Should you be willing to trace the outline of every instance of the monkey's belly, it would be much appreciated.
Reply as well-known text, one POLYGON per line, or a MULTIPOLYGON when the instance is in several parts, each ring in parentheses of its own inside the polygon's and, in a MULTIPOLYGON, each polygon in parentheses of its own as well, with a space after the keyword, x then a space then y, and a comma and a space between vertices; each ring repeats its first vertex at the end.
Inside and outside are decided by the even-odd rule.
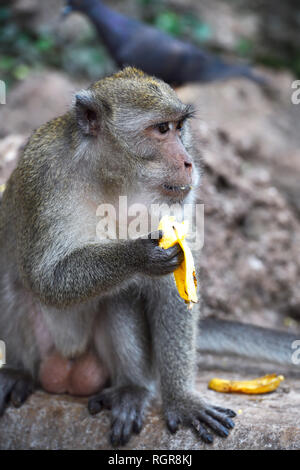
POLYGON ((72 395, 87 396, 94 394, 103 388, 108 378, 108 373, 104 366, 93 354, 89 353, 75 360, 69 360, 61 356, 57 353, 52 354, 43 360, 40 368, 39 379, 44 390, 51 393, 68 393, 72 395))

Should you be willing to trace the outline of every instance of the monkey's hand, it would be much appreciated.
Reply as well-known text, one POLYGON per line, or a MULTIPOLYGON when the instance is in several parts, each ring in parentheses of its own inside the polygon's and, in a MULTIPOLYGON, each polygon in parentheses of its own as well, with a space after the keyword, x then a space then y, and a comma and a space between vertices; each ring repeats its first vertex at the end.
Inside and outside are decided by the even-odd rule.
POLYGON ((220 437, 227 437, 230 429, 234 428, 234 423, 231 418, 235 417, 236 413, 230 409, 223 408, 219 406, 214 406, 205 402, 199 395, 195 394, 187 397, 183 397, 179 399, 175 399, 170 403, 165 404, 164 408, 164 412, 167 425, 171 433, 175 433, 178 429, 180 424, 184 426, 192 428, 196 433, 204 442, 209 444, 213 442, 213 436, 210 431, 211 430, 220 437))
POLYGON ((184 254, 182 249, 179 244, 175 244, 174 246, 167 249, 164 249, 158 246, 158 240, 163 237, 163 232, 161 230, 149 233, 148 238, 141 238, 137 240, 139 253, 140 267, 139 266, 141 272, 148 275, 153 276, 167 275, 175 271, 180 266, 184 259, 184 254))

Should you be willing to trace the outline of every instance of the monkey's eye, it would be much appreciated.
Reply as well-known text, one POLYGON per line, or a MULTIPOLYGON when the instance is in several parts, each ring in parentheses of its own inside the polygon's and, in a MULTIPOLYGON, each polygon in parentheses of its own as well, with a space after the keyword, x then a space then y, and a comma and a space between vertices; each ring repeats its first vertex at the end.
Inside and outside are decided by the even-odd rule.
POLYGON ((178 122, 176 128, 178 129, 176 130, 181 130, 183 126, 184 122, 184 120, 182 120, 178 122))
POLYGON ((170 130, 169 123, 167 122, 163 123, 159 124, 158 123, 157 128, 161 134, 165 134, 166 133, 170 130))

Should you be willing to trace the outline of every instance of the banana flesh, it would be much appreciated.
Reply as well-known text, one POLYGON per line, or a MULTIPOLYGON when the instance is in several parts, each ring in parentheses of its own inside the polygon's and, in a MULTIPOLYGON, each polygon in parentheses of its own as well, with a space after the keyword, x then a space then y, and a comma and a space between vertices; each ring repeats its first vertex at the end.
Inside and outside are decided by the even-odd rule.
POLYGON ((195 272, 195 268, 192 253, 185 239, 188 232, 188 224, 186 220, 181 223, 177 222, 173 216, 164 216, 159 223, 158 229, 163 231, 163 236, 159 241, 159 246, 165 249, 172 247, 177 243, 179 243, 184 253, 184 260, 180 266, 174 271, 174 277, 179 294, 185 301, 190 309, 192 308, 193 304, 198 302, 196 287, 197 289, 197 282, 195 272))

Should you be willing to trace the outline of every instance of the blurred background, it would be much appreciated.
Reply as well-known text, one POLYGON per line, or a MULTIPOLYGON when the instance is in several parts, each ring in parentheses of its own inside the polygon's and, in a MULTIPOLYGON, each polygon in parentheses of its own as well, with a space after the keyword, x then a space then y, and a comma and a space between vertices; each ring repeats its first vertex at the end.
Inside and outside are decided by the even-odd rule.
MULTIPOLYGON (((268 81, 267 89, 244 78, 187 83, 175 88, 182 100, 197 105, 197 118, 192 122, 198 153, 203 163, 203 180, 199 195, 205 206, 205 245, 201 255, 203 312, 263 325, 294 330, 299 327, 300 315, 300 184, 300 105, 291 104, 292 82, 300 76, 300 0, 273 1, 268 0, 105 0, 105 4, 114 10, 144 22, 179 39, 184 40, 231 63, 240 64, 252 64, 255 72, 263 75, 268 81)), ((0 77, 7 85, 6 105, 0 105, 0 184, 5 181, 16 164, 18 153, 33 130, 43 123, 67 110, 74 91, 116 70, 117 66, 90 20, 80 12, 72 13, 63 20, 61 16, 63 0, 0 0, 0 77)))
MULTIPOLYGON (((150 24, 174 36, 188 40, 199 46, 224 55, 250 60, 258 64, 266 65, 274 69, 285 68, 300 76, 300 6, 298 0, 275 1, 267 0, 105 0, 105 4, 122 13, 150 24)), ((63 71, 75 78, 92 81, 114 70, 114 64, 99 39, 95 30, 87 18, 77 13, 70 16, 64 21, 59 20, 60 12, 64 4, 63 0, 0 0, 0 55, 0 71, 2 78, 11 86, 17 81, 23 80, 31 73, 49 67, 63 71)))

